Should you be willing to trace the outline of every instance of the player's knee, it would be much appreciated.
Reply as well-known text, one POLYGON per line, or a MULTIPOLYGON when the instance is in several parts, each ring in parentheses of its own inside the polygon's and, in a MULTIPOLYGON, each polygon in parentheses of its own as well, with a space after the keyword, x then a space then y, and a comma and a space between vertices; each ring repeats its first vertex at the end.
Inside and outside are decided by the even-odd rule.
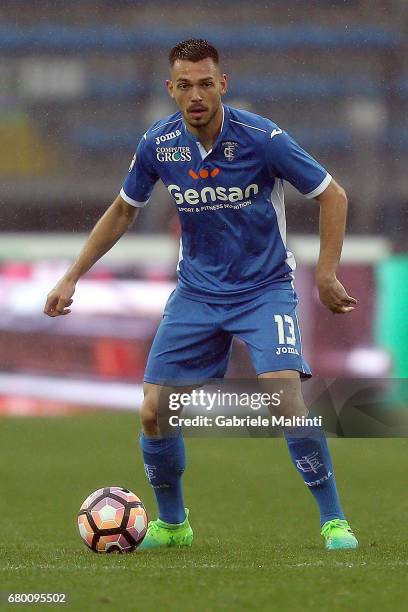
MULTIPOLYGON (((301 397, 299 397, 289 402, 285 401, 272 412, 279 417, 283 417, 290 423, 283 428, 286 434, 290 435, 292 433, 298 436, 299 424, 303 422, 302 420, 308 418, 309 412, 307 407, 301 397)), ((309 427, 305 429, 309 432, 309 427)))
POLYGON ((287 418, 300 417, 307 417, 308 411, 302 395, 300 378, 297 372, 289 371, 283 371, 277 372, 277 376, 273 376, 269 372, 268 375, 259 375, 258 381, 263 391, 267 393, 272 399, 278 396, 278 400, 271 403, 269 409, 274 416, 287 418))
POLYGON ((140 418, 144 434, 150 437, 159 435, 158 418, 158 404, 156 394, 153 390, 145 388, 145 394, 140 411, 140 418))

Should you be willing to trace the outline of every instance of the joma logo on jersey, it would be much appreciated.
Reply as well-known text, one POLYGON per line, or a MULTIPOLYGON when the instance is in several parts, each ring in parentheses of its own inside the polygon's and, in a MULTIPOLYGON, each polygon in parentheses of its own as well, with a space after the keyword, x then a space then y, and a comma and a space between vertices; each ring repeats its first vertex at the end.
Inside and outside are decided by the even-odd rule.
POLYGON ((251 184, 245 188, 233 187, 228 188, 219 186, 215 187, 206 187, 198 191, 194 189, 188 189, 181 193, 181 189, 178 185, 172 184, 167 187, 170 194, 174 199, 177 205, 186 203, 190 205, 199 205, 202 203, 215 202, 217 201, 234 203, 246 200, 259 193, 259 186, 256 184, 251 184))
POLYGON ((163 162, 191 161, 192 157, 191 155, 191 151, 189 147, 156 147, 156 156, 158 161, 163 162))
POLYGON ((156 137, 155 141, 158 146, 160 143, 168 141, 173 139, 181 135, 181 131, 180 130, 176 130, 176 131, 163 135, 156 137))

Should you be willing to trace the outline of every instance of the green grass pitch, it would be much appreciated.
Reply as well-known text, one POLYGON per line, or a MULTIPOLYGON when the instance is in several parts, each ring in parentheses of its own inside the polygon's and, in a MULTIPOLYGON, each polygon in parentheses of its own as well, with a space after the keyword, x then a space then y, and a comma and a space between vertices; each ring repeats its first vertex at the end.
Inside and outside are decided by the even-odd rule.
MULTIPOLYGON (((52 606, 72 610, 170 610, 202 612, 218 610, 343 611, 405 610, 408 567, 407 540, 408 497, 406 492, 408 439, 377 440, 331 440, 331 446, 343 503, 361 544, 359 551, 326 552, 319 534, 318 515, 312 498, 290 462, 282 439, 187 439, 188 467, 185 477, 185 494, 195 535, 194 547, 187 551, 172 550, 105 556, 87 550, 77 533, 76 514, 83 499, 92 491, 106 485, 126 486, 142 497, 152 518, 156 518, 153 494, 145 479, 137 441, 138 416, 125 413, 99 413, 49 419, 0 419, 1 512, 0 591, 5 592, 67 592, 67 605, 52 606)), ((24 610, 35 606, 21 605, 24 610)))

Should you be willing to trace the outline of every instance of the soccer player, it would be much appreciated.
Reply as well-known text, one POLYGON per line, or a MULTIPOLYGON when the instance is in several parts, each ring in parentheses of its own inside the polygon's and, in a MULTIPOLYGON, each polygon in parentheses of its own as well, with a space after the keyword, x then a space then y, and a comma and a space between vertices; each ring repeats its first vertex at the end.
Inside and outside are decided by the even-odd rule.
MULTIPOLYGON (((258 379, 280 379, 292 383, 293 414, 307 414, 300 388, 300 380, 311 376, 311 371, 303 356, 296 306, 298 301, 293 285, 295 258, 287 249, 283 189, 285 179, 307 198, 315 198, 320 206, 320 254, 316 269, 316 281, 321 301, 331 312, 341 314, 353 311, 356 300, 349 295, 335 276, 344 237, 347 203, 345 192, 324 168, 297 144, 288 134, 269 119, 224 105, 221 97, 227 92, 227 76, 220 71, 218 51, 205 40, 193 39, 178 43, 170 52, 170 78, 166 82, 168 92, 178 106, 178 112, 156 122, 142 137, 119 195, 97 223, 78 258, 48 295, 44 311, 49 317, 69 314, 77 281, 123 234, 148 202, 154 186, 159 179, 163 181, 178 211, 182 229, 177 286, 168 301, 149 355, 144 380, 144 400, 141 410, 142 433, 140 440, 147 477, 154 488, 160 517, 151 523, 140 548, 192 546, 193 534, 183 499, 181 480, 186 464, 184 442, 180 431, 174 436, 162 435, 159 425, 160 402, 168 397, 172 388, 223 377, 226 371, 233 335, 246 342, 258 379)), ((320 513, 321 532, 328 550, 357 548, 357 541, 344 515, 338 495, 330 454, 323 431, 315 427, 284 431, 292 461, 317 503, 320 513)))

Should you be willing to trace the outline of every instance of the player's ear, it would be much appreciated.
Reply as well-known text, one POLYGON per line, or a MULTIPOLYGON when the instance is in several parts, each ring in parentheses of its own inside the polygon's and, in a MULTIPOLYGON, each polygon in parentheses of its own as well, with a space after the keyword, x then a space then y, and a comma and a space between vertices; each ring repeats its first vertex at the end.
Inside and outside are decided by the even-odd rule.
POLYGON ((220 78, 220 89, 221 95, 225 94, 227 92, 228 88, 228 78, 226 74, 222 74, 220 78))
POLYGON ((173 81, 169 79, 167 79, 166 82, 166 87, 169 94, 171 98, 174 98, 174 90, 173 81))

